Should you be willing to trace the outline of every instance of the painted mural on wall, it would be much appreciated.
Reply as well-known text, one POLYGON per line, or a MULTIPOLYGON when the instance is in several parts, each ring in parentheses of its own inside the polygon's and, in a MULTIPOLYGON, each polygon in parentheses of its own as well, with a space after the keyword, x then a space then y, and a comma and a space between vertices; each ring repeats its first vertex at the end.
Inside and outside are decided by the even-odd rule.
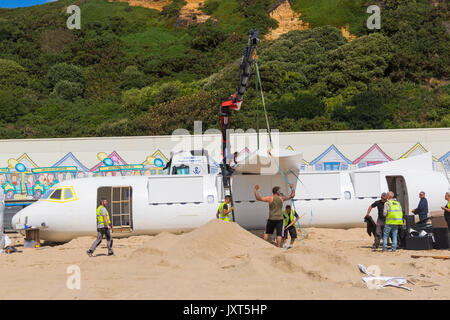
POLYGON ((310 165, 313 166, 314 170, 319 171, 332 171, 345 170, 349 170, 352 161, 348 159, 338 150, 336 146, 332 145, 316 158, 310 162, 310 165))
POLYGON ((393 161, 393 159, 386 154, 377 144, 375 144, 370 148, 363 154, 355 160, 354 160, 352 164, 357 165, 358 168, 361 168, 371 166, 382 163, 393 161))
MULTIPOLYGON (((84 165, 71 151, 51 166, 39 166, 25 153, 17 159, 10 158, 3 168, 0 163, 0 186, 4 191, 7 200, 16 201, 38 199, 56 184, 66 180, 97 176, 147 176, 168 174, 165 168, 170 159, 162 152, 158 150, 143 157, 142 163, 128 163, 116 150, 108 154, 103 151, 98 152, 96 156, 98 163, 90 169, 84 165)), ((378 144, 374 144, 360 156, 351 162, 334 144, 330 146, 314 159, 309 162, 304 160, 299 164, 302 171, 326 171, 347 170, 371 166, 395 160, 382 150, 378 144)), ((398 159, 403 159, 428 152, 420 143, 416 143, 398 159)), ((433 165, 441 164, 444 169, 450 172, 450 151, 438 158, 433 157, 433 165)), ((216 174, 220 172, 220 163, 210 156, 210 174, 216 174)), ((238 152, 238 161, 244 160, 251 152, 247 147, 238 152)), ((286 149, 294 150, 292 146, 287 146, 286 149)))
POLYGON ((65 180, 97 176, 131 176, 142 175, 146 176, 164 174, 166 173, 164 168, 168 161, 167 157, 159 150, 147 156, 142 163, 132 164, 127 163, 115 150, 109 154, 100 151, 97 155, 98 163, 90 169, 81 163, 71 151, 53 165, 54 166, 44 167, 38 166, 26 153, 17 159, 9 159, 6 167, 0 167, 0 185, 5 194, 6 200, 37 200, 56 184, 65 180))

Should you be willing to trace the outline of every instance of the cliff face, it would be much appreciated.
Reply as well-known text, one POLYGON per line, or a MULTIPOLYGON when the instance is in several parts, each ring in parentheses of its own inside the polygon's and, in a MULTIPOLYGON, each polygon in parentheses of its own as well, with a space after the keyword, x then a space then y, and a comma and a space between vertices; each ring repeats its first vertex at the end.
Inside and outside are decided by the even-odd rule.
POLYGON ((272 40, 276 39, 283 34, 293 30, 301 30, 309 28, 309 24, 304 22, 299 19, 301 15, 300 13, 296 13, 292 8, 290 3, 286 0, 270 12, 270 16, 277 21, 279 25, 277 29, 272 30, 266 37, 266 39, 272 40))
MULTIPOLYGON (((186 0, 186 5, 181 8, 179 16, 177 18, 177 26, 187 26, 191 24, 200 23, 204 23, 211 17, 200 10, 201 6, 204 4, 205 0, 186 0)), ((133 6, 139 6, 160 11, 162 11, 164 6, 166 6, 172 3, 172 0, 107 0, 110 2, 126 2, 133 6)))
POLYGON ((188 3, 181 9, 180 14, 180 18, 186 22, 187 24, 198 23, 203 23, 211 17, 200 10, 200 7, 204 5, 205 0, 184 0, 188 3))
POLYGON ((170 4, 173 0, 107 0, 110 2, 126 2, 130 4, 128 5, 135 6, 139 6, 151 9, 155 9, 159 11, 162 11, 163 7, 170 4))
MULTIPOLYGON (((275 19, 279 24, 278 28, 271 31, 266 37, 266 39, 271 40, 277 39, 281 35, 293 30, 302 30, 307 29, 310 27, 309 23, 304 21, 300 19, 301 14, 294 11, 291 6, 290 1, 286 0, 280 4, 273 9, 270 13, 271 18, 275 19)), ((357 37, 350 34, 349 29, 348 23, 347 25, 340 27, 342 34, 347 40, 352 41, 357 37)))

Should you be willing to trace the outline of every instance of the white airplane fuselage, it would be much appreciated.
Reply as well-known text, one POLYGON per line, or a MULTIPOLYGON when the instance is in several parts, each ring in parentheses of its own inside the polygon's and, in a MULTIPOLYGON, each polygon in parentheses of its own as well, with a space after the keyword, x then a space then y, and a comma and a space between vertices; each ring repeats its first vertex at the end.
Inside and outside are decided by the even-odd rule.
MULTIPOLYGON (((126 212, 129 220, 119 228, 113 228, 113 236, 120 237, 135 235, 153 235, 162 231, 181 232, 192 230, 215 218, 218 207, 223 198, 223 189, 220 175, 191 176, 166 175, 168 176, 143 176, 99 177, 68 180, 54 186, 52 190, 61 189, 61 199, 42 199, 18 212, 13 218, 12 225, 26 225, 41 228, 41 239, 58 242, 65 242, 80 236, 96 236, 96 212, 101 196, 99 189, 121 190, 128 187, 131 191, 128 204, 117 203, 114 210, 118 214, 126 212), (64 199, 66 188, 70 190, 68 199, 64 199)), ((443 174, 432 170, 431 155, 426 154, 410 158, 352 171, 330 172, 285 172, 287 180, 295 185, 296 193, 293 203, 301 218, 300 223, 305 226, 340 228, 348 228, 362 225, 363 219, 369 205, 379 198, 380 193, 395 188, 405 212, 411 212, 418 204, 420 191, 425 191, 430 211, 439 210, 444 201, 444 195, 449 189, 448 180, 443 174)), ((235 174, 232 179, 232 193, 234 201, 236 222, 246 229, 264 229, 268 216, 268 203, 255 201, 253 190, 255 183, 261 186, 260 192, 261 196, 269 195, 273 186, 279 186, 285 195, 289 194, 287 183, 280 174, 270 175, 255 175, 235 174)), ((113 194, 112 190, 108 202, 112 208, 113 194)), ((371 215, 376 219, 376 208, 371 215)))

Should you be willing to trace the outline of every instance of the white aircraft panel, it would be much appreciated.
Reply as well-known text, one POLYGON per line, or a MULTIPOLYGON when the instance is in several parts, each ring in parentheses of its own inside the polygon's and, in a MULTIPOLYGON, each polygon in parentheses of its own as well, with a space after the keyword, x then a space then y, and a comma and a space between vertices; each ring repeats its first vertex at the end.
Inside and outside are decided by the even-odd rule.
POLYGON ((262 196, 267 196, 272 195, 272 185, 271 176, 249 175, 241 175, 237 174, 232 176, 232 193, 234 201, 255 201, 254 192, 254 187, 257 183, 260 186, 259 193, 262 196))
POLYGON ((300 182, 297 183, 295 199, 320 199, 341 198, 341 187, 340 174, 339 172, 319 173, 314 173, 303 173, 299 175, 300 182))
POLYGON ((183 176, 176 176, 176 180, 172 177, 153 177, 148 179, 148 193, 149 203, 183 203, 202 202, 204 201, 203 190, 203 177, 199 176, 183 176))
POLYGON ((357 197, 377 197, 381 194, 380 172, 353 172, 352 175, 353 185, 354 183, 355 195, 357 197))

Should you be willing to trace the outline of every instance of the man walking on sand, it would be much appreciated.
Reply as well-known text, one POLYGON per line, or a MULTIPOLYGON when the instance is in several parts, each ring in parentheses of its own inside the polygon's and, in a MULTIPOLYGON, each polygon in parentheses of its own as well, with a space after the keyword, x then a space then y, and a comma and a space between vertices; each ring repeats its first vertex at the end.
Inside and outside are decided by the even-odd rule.
POLYGON ((283 235, 284 222, 283 217, 283 212, 282 210, 284 201, 292 199, 295 195, 295 191, 293 188, 293 183, 289 186, 292 190, 290 197, 285 197, 280 195, 280 187, 276 186, 272 190, 273 196, 260 197, 258 190, 259 190, 259 185, 255 185, 254 190, 255 198, 256 200, 269 203, 269 217, 267 222, 265 231, 264 236, 264 240, 269 241, 269 234, 273 234, 275 228, 277 232, 277 246, 281 248, 281 244, 283 235))
POLYGON ((108 256, 113 255, 112 244, 111 231, 110 233, 111 227, 111 223, 110 219, 109 214, 106 208, 107 204, 107 199, 102 199, 98 208, 97 209, 97 232, 98 230, 97 238, 94 242, 91 247, 87 252, 88 256, 93 256, 93 254, 98 245, 102 242, 103 235, 105 235, 107 242, 108 252, 108 256))

